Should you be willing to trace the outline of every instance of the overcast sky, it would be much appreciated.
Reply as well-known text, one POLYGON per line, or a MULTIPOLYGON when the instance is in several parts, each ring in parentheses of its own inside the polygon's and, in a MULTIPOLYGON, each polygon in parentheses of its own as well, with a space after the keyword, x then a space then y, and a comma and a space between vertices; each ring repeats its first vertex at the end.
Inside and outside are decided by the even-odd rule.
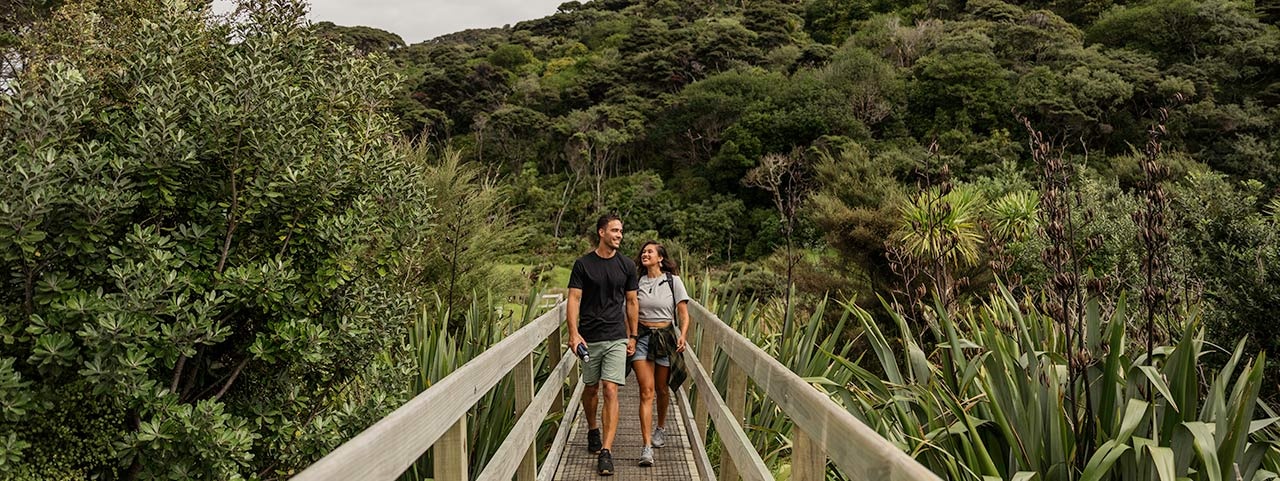
MULTIPOLYGON (((338 25, 351 26, 361 25, 379 28, 398 34, 409 44, 415 43, 441 35, 471 28, 499 27, 525 20, 543 17, 554 13, 557 7, 566 0, 329 0, 310 0, 311 11, 308 17, 313 21, 330 21, 338 25)), ((233 0, 214 0, 215 11, 226 11, 232 8, 233 0)))

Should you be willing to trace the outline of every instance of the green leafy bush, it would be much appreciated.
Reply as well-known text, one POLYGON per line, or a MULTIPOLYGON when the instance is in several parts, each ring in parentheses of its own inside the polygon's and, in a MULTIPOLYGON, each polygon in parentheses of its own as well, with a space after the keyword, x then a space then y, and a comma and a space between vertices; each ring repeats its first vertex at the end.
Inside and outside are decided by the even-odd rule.
POLYGON ((151 10, 87 4, 63 12, 77 21, 53 25, 70 32, 44 55, 29 57, 14 83, 0 98, 0 339, 0 477, 43 479, 65 477, 208 479, 277 478, 297 471, 394 406, 397 387, 364 384, 390 373, 366 366, 405 336, 405 321, 434 279, 413 268, 422 252, 406 248, 434 217, 422 166, 407 161, 396 147, 394 120, 383 113, 395 83, 387 62, 322 42, 304 25, 302 3, 251 1, 234 21, 216 20, 202 9, 174 1, 151 10), (118 20, 137 29, 108 29, 118 20))

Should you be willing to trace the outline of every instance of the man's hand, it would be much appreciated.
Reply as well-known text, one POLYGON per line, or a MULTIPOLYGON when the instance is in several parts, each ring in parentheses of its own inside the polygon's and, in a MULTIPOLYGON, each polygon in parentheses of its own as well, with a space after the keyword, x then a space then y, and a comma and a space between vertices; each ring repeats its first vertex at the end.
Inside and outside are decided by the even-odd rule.
POLYGON ((681 353, 685 350, 686 346, 686 338, 682 335, 677 339, 676 348, 676 353, 681 353))
POLYGON ((568 347, 569 351, 575 355, 577 354, 577 346, 581 344, 585 344, 584 339, 580 335, 576 334, 570 334, 568 342, 568 347))
POLYGON ((627 356, 631 356, 635 354, 637 342, 637 339, 633 338, 629 338, 627 346, 627 356))

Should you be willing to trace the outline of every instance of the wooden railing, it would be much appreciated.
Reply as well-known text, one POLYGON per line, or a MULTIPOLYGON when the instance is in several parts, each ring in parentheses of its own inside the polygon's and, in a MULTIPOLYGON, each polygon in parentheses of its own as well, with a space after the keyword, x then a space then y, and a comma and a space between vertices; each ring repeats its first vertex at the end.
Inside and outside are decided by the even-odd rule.
MULTIPOLYGON (((434 479, 442 481, 468 481, 466 412, 506 376, 513 376, 518 421, 477 479, 488 481, 549 481, 554 477, 561 452, 566 448, 571 423, 561 422, 541 470, 535 466, 537 430, 550 413, 575 413, 584 387, 579 379, 567 406, 562 397, 566 378, 577 378, 577 358, 565 349, 561 332, 566 304, 559 304, 409 401, 293 478, 297 481, 395 480, 429 449, 434 449, 434 479), (534 350, 545 342, 553 370, 534 395, 534 350)), ((850 479, 903 481, 908 480, 939 481, 938 477, 923 467, 696 302, 690 302, 691 328, 701 333, 698 346, 683 352, 698 402, 692 409, 686 387, 674 393, 695 457, 695 464, 702 480, 767 480, 772 476, 741 426, 748 379, 794 421, 791 480, 824 481, 828 458, 850 479), (708 417, 715 425, 724 449, 719 476, 705 454, 705 436, 708 417), (721 396, 705 366, 713 366, 718 349, 728 357, 726 396, 721 396)))
MULTIPOLYGON (((937 476, 862 423, 847 411, 729 326, 700 304, 690 302, 691 328, 701 331, 697 354, 686 349, 684 356, 699 399, 693 418, 695 426, 705 427, 708 414, 719 432, 724 455, 719 480, 771 480, 771 474, 754 448, 740 424, 744 415, 747 380, 781 408, 795 424, 792 439, 791 480, 824 480, 828 457, 849 479, 902 481, 909 480, 940 480, 937 476), (720 396, 706 367, 713 365, 717 349, 728 356, 726 400, 720 396)), ((708 472, 701 472, 703 479, 716 479, 708 472)), ((698 429, 696 437, 703 438, 706 432, 698 429)), ((699 466, 700 471, 711 468, 699 466)))
MULTIPOLYGON (((563 382, 576 371, 576 357, 568 354, 560 335, 566 307, 561 303, 492 347, 330 453, 292 479, 299 481, 395 480, 430 448, 434 449, 434 480, 469 480, 467 447, 466 412, 507 375, 513 376, 518 421, 477 479, 532 481, 537 477, 534 444, 538 429, 550 411, 563 412, 563 382), (534 350, 545 341, 553 370, 535 397, 533 365, 534 350)), ((562 425, 555 441, 563 446, 568 431, 562 425)), ((581 390, 580 386, 570 399, 578 400, 581 390)))

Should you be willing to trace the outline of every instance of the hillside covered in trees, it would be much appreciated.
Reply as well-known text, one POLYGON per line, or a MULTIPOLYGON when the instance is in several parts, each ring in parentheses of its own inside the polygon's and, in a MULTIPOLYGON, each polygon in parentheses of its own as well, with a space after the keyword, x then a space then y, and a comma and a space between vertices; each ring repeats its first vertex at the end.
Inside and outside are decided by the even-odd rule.
POLYGON ((847 295, 911 291, 903 271, 912 256, 937 257, 940 252, 893 252, 912 228, 902 209, 940 185, 958 212, 939 226, 941 237, 954 236, 960 256, 945 255, 962 292, 984 292, 996 273, 1013 283, 1041 287, 1049 276, 1040 256, 1046 241, 1037 229, 1043 166, 1034 157, 1028 128, 1035 129, 1068 164, 1079 223, 1080 269, 1113 295, 1142 284, 1142 238, 1134 215, 1144 203, 1141 189, 1150 179, 1167 192, 1165 287, 1186 306, 1200 304, 1223 340, 1246 334, 1269 349, 1280 348, 1267 325, 1280 301, 1280 262, 1275 225, 1280 209, 1280 145, 1276 145, 1280 96, 1280 31, 1274 5, 1239 1, 875 1, 853 0, 692 2, 606 0, 562 3, 557 14, 503 28, 464 31, 410 46, 343 27, 323 27, 346 36, 360 49, 390 55, 404 76, 395 108, 405 135, 452 147, 512 184, 513 204, 523 222, 537 229, 527 250, 573 254, 598 211, 621 212, 634 241, 650 235, 676 241, 699 264, 748 263, 736 287, 766 295, 784 290, 776 276, 788 262, 773 255, 790 241, 812 255, 799 256, 801 291, 847 295), (1142 162, 1154 124, 1159 124, 1159 178, 1146 179, 1142 162), (765 164, 781 175, 752 175, 765 164))

